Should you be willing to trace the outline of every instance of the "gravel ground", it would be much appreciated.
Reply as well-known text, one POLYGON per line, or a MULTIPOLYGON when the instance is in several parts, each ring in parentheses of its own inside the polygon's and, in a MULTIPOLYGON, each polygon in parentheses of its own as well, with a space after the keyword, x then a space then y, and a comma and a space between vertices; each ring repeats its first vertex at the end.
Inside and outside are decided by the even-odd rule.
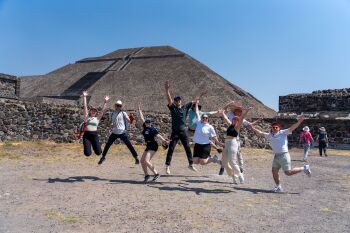
MULTIPOLYGON (((313 172, 311 179, 302 173, 289 177, 281 174, 284 193, 277 194, 270 191, 273 185, 271 170, 272 151, 243 148, 246 164, 245 174, 246 182, 242 185, 232 185, 230 177, 217 175, 219 166, 212 164, 203 167, 197 166, 199 171, 195 173, 188 169, 186 157, 181 150, 176 151, 173 160, 171 175, 164 175, 155 183, 143 184, 143 175, 140 165, 133 165, 133 159, 123 146, 114 146, 103 166, 97 166, 98 156, 92 156, 88 158, 83 156, 81 146, 72 144, 38 143, 0 144, 0 232, 36 232, 177 232, 343 232, 350 232, 350 151, 329 151, 330 157, 318 157, 314 148, 309 163, 313 172)), ((161 151, 154 156, 154 164, 159 168, 160 174, 164 173, 165 152, 161 151)), ((291 151, 294 166, 302 166, 302 150, 296 149, 291 151)), ((144 147, 140 146, 136 149, 142 154, 144 147)))

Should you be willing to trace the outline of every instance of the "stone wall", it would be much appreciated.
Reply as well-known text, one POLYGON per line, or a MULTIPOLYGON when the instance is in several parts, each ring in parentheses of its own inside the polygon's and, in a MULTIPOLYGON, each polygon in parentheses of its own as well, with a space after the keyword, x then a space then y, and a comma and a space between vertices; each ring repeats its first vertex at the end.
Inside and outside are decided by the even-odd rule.
POLYGON ((20 80, 13 76, 0 73, 0 98, 18 99, 19 95, 20 84, 20 80))
MULTIPOLYGON (((83 120, 83 110, 74 105, 53 105, 44 103, 6 99, 0 99, 0 137, 0 141, 13 140, 52 140, 58 142, 76 142, 74 134, 80 124, 83 120)), ((323 126, 327 129, 332 147, 345 148, 350 149, 350 120, 333 120, 307 119, 290 137, 290 146, 297 146, 299 134, 303 126, 308 125, 312 133, 316 134, 318 128, 323 126)), ((250 130, 243 128, 241 131, 241 136, 242 146, 264 148, 271 148, 265 139, 256 135, 250 130)), ((160 133, 169 138, 170 136, 171 119, 169 113, 155 113, 145 112, 144 114, 155 119, 154 125, 159 129, 160 133)), ((210 123, 214 125, 221 141, 223 141, 227 126, 220 117, 210 116, 210 123)), ((98 132, 103 143, 106 141, 110 133, 108 126, 108 121, 109 113, 106 113, 100 124, 98 132)), ((141 130, 133 124, 130 127, 129 133, 133 143, 142 141, 141 130)), ((269 124, 276 119, 265 119, 256 126, 268 132, 269 124)), ((287 119, 279 118, 278 121, 282 123, 283 127, 287 128, 297 121, 294 119, 287 119)))
POLYGON ((325 90, 319 91, 315 91, 310 94, 292 94, 285 96, 279 96, 279 112, 281 113, 292 112, 300 114, 302 112, 319 112, 323 111, 342 112, 350 112, 350 88, 343 88, 345 89, 325 90))

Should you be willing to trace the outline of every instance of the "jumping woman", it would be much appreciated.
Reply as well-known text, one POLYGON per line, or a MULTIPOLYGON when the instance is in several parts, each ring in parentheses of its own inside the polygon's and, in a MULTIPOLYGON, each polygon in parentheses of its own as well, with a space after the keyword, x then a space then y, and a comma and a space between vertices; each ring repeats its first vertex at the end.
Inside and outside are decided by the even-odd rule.
POLYGON ((193 163, 196 164, 205 165, 211 163, 211 162, 221 164, 221 162, 216 154, 213 158, 210 156, 211 148, 211 143, 210 138, 218 145, 223 146, 223 143, 219 142, 214 128, 213 126, 209 124, 208 115, 204 114, 200 115, 198 101, 197 99, 195 106, 196 120, 196 126, 193 138, 193 140, 195 143, 194 148, 193 159, 193 163))
POLYGON ((139 124, 140 128, 143 127, 143 129, 142 133, 144 137, 144 139, 146 143, 146 148, 141 158, 141 165, 145 175, 144 182, 145 184, 149 181, 151 177, 148 173, 148 169, 149 169, 153 172, 154 176, 152 180, 153 182, 159 179, 160 175, 157 171, 154 166, 151 162, 151 160, 158 149, 158 144, 155 138, 159 138, 162 142, 163 144, 167 144, 167 141, 159 134, 157 130, 152 124, 152 120, 149 118, 144 118, 141 108, 141 104, 139 103, 138 102, 139 124))
POLYGON ((231 120, 226 116, 225 111, 221 111, 222 115, 224 119, 229 125, 226 132, 225 145, 223 152, 223 157, 222 162, 228 175, 232 177, 234 184, 238 184, 236 178, 239 178, 240 184, 244 183, 244 177, 240 170, 240 169, 237 163, 237 154, 239 149, 238 136, 243 123, 243 119, 245 118, 247 114, 250 109, 243 109, 242 107, 242 112, 241 116, 236 116, 231 120))
POLYGON ((103 116, 107 108, 107 104, 109 100, 109 96, 105 96, 103 108, 99 114, 96 108, 90 108, 88 111, 87 100, 88 92, 84 90, 83 94, 84 110, 84 115, 85 131, 83 136, 83 140, 84 152, 85 156, 90 156, 92 153, 91 147, 92 147, 96 155, 101 155, 102 151, 101 146, 97 132, 97 128, 101 119, 103 116))

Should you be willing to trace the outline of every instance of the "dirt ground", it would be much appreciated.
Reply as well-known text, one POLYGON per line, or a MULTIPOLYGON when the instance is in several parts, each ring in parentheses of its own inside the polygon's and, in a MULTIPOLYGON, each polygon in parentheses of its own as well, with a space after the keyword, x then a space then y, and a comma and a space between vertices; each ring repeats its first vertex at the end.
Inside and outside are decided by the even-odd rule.
MULTIPOLYGON (((313 172, 311 179, 301 173, 291 177, 281 174, 284 193, 278 194, 270 191, 273 185, 271 170, 272 151, 243 148, 246 164, 245 174, 246 182, 242 185, 233 185, 229 176, 218 176, 219 165, 213 164, 204 167, 196 166, 199 170, 196 174, 188 169, 186 157, 179 146, 173 158, 172 175, 164 175, 155 183, 143 184, 143 175, 140 165, 136 165, 124 145, 114 145, 103 165, 97 166, 98 156, 86 157, 82 155, 82 146, 78 144, 57 144, 50 142, 27 142, 25 143, 4 143, 0 145, 0 233, 44 232, 211 232, 350 232, 350 151, 340 151, 330 150, 327 158, 317 156, 317 149, 312 150, 309 163, 313 172)), ((161 150, 155 155, 154 162, 160 173, 164 174, 165 151, 161 150)), ((302 150, 296 149, 291 151, 294 166, 302 166, 302 150)), ((145 147, 139 145, 136 150, 141 154, 145 147)))

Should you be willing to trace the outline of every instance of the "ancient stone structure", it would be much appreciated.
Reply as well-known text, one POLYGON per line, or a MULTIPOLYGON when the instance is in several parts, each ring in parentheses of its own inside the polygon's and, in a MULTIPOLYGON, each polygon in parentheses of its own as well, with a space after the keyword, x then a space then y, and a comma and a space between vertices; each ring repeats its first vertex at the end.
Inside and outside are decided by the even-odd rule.
POLYGON ((20 85, 20 81, 17 77, 10 75, 0 73, 0 98, 18 99, 19 95, 20 85))
POLYGON ((170 80, 172 95, 182 95, 184 102, 191 101, 202 89, 208 89, 208 94, 201 101, 204 110, 215 110, 224 105, 233 99, 241 99, 245 105, 253 106, 255 110, 252 114, 256 116, 269 117, 275 116, 276 112, 264 105, 250 94, 226 80, 204 65, 183 52, 169 46, 160 46, 125 49, 121 49, 103 56, 86 58, 60 68, 45 75, 26 77, 21 77, 21 98, 44 98, 46 102, 54 103, 58 100, 73 104, 80 100, 80 96, 83 90, 87 90, 91 96, 89 103, 94 106, 101 106, 105 95, 110 95, 112 103, 120 98, 128 109, 136 109, 137 100, 141 98, 144 111, 153 111, 163 113, 168 113, 164 91, 164 84, 166 80, 170 80))
POLYGON ((345 89, 327 90, 315 91, 310 94, 292 94, 285 96, 279 96, 279 113, 296 113, 300 114, 302 112, 341 112, 350 113, 350 88, 343 88, 345 89))

